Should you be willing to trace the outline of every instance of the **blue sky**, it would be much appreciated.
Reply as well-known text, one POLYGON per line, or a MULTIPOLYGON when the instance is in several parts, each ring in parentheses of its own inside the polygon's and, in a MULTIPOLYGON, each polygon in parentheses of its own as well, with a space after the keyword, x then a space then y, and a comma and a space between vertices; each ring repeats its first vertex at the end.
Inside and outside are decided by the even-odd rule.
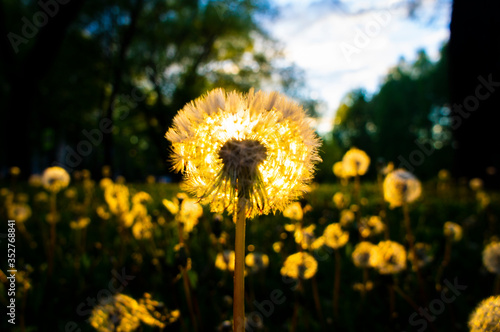
POLYGON ((336 0, 274 0, 273 2, 279 9, 279 16, 265 23, 266 28, 274 38, 281 42, 284 49, 286 59, 305 70, 307 84, 310 89, 311 97, 325 101, 323 116, 317 127, 320 134, 331 130, 335 112, 345 94, 355 88, 363 87, 370 93, 377 91, 382 79, 391 67, 395 66, 400 58, 404 57, 407 61, 414 61, 417 50, 424 48, 433 61, 438 58, 439 50, 443 44, 449 37, 449 24, 451 9, 451 0, 422 0, 422 6, 415 12, 416 18, 411 20, 408 16, 408 9, 401 0, 345 0, 349 5, 338 6, 336 0))

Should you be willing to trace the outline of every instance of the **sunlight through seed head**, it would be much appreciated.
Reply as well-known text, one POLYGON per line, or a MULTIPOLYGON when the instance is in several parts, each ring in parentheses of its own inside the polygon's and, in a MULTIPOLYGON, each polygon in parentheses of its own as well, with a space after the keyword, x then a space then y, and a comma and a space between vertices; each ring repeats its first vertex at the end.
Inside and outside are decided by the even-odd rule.
POLYGON ((311 127, 304 111, 298 104, 277 93, 254 92, 252 88, 248 94, 242 94, 235 92, 226 92, 222 89, 215 89, 185 106, 173 120, 173 126, 166 134, 166 138, 172 142, 172 160, 174 169, 184 173, 183 189, 198 197, 205 204, 211 203, 211 211, 220 213, 227 209, 232 214, 237 197, 244 197, 247 201, 246 205, 247 217, 283 210, 289 203, 302 195, 308 188, 313 176, 314 164, 321 160, 318 155, 319 140, 311 127))

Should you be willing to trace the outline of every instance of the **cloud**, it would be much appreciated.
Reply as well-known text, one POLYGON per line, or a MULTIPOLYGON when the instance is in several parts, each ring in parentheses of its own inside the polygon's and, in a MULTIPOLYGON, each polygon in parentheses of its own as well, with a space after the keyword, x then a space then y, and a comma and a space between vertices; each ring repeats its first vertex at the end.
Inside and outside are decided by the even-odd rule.
MULTIPOLYGON (((408 60, 414 59, 418 49, 425 49, 433 60, 438 58, 440 46, 449 38, 449 24, 450 8, 440 8, 439 16, 430 24, 425 24, 427 17, 436 17, 435 1, 425 0, 418 14, 426 19, 413 20, 409 19, 407 9, 395 6, 392 0, 375 1, 363 0, 352 1, 349 8, 343 7, 337 1, 293 2, 278 0, 281 11, 279 16, 266 25, 272 36, 281 41, 285 46, 285 55, 288 60, 294 62, 305 70, 308 86, 327 102, 327 109, 324 115, 326 120, 331 120, 343 96, 354 88, 362 87, 371 92, 376 91, 382 78, 387 74, 388 69, 396 65, 400 57, 404 57, 408 60), (380 10, 362 10, 367 8, 380 8, 380 10)), ((323 121, 321 131, 331 131, 331 126, 323 124, 332 121, 323 121)))

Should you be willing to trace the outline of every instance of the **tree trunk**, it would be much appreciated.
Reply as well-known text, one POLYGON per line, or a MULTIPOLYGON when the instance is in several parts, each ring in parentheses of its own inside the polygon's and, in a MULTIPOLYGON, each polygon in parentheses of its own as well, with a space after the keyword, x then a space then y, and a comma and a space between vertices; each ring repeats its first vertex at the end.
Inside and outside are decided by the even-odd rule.
POLYGON ((500 11, 500 2, 485 0, 472 1, 466 0, 454 0, 450 30, 449 55, 450 84, 452 113, 452 126, 456 143, 455 176, 470 178, 479 177, 485 180, 485 186, 500 188, 499 176, 500 170, 500 154, 497 150, 496 146, 500 140, 500 131, 497 120, 500 107, 500 21, 497 16, 500 11))

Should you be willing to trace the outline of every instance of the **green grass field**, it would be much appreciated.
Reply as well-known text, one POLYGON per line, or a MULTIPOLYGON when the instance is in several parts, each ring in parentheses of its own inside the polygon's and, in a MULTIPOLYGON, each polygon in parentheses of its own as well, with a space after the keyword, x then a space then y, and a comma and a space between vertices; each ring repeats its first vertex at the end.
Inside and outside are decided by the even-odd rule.
MULTIPOLYGON (((106 199, 102 188, 91 180, 78 180, 52 198, 43 188, 21 183, 6 183, 0 193, 0 213, 2 217, 1 262, 0 302, 4 308, 9 304, 7 272, 7 219, 17 218, 15 237, 17 277, 15 301, 16 324, 13 330, 3 317, 1 325, 15 331, 95 331, 88 320, 100 307, 103 313, 117 303, 110 298, 120 293, 139 301, 148 292, 157 303, 149 307, 149 314, 164 326, 164 331, 225 331, 224 322, 232 320, 233 272, 216 268, 217 253, 234 249, 234 222, 225 214, 218 222, 207 205, 191 232, 183 232, 184 249, 179 250, 179 220, 162 203, 163 199, 173 200, 180 189, 175 184, 126 184, 129 194, 106 199), (132 197, 141 190, 151 195, 151 200, 140 203, 146 208, 146 215, 134 214, 132 197), (113 203, 126 201, 123 215, 113 213, 113 203), (27 206, 31 211, 30 216, 20 223, 27 206), (52 230, 53 234, 53 264, 50 263, 52 230)), ((380 214, 389 232, 389 239, 408 247, 402 208, 389 209, 376 183, 362 183, 359 203, 353 196, 353 185, 327 184, 313 186, 313 190, 305 195, 303 206, 308 205, 301 226, 317 225, 312 234, 319 239, 327 225, 340 221, 340 211, 331 198, 341 191, 350 202, 345 208, 355 210, 356 220, 344 228, 349 234, 349 241, 338 250, 338 261, 334 250, 325 246, 312 250, 302 249, 284 225, 295 223, 280 213, 258 217, 247 221, 246 236, 247 253, 251 251, 268 255, 268 267, 248 269, 245 294, 248 331, 466 331, 469 316, 480 301, 499 291, 499 276, 489 272, 483 265, 482 252, 487 244, 498 239, 499 192, 486 192, 478 195, 465 183, 443 183, 436 180, 424 183, 421 197, 409 206, 411 225, 416 242, 428 244, 427 263, 419 269, 421 282, 408 259, 405 269, 399 273, 383 275, 373 268, 364 270, 353 265, 352 254, 356 244, 363 240, 358 229, 362 218, 380 214), (283 277, 280 272, 286 257, 301 250, 308 252, 317 260, 317 271, 312 279, 300 280, 283 277), (443 265, 447 244, 442 227, 447 220, 462 226, 463 238, 449 247, 449 263, 443 265), (338 296, 338 313, 334 314, 333 299, 335 272, 340 260, 340 280, 338 296), (365 293, 360 290, 363 280, 370 285, 365 293)), ((113 331, 114 324, 127 330, 124 311, 116 309, 101 321, 99 331, 113 331)), ((160 331, 161 327, 148 325, 147 319, 141 319, 139 331, 160 331)), ((384 232, 368 235, 364 240, 377 244, 385 238, 384 232)), ((132 316, 141 316, 129 308, 132 316)))

